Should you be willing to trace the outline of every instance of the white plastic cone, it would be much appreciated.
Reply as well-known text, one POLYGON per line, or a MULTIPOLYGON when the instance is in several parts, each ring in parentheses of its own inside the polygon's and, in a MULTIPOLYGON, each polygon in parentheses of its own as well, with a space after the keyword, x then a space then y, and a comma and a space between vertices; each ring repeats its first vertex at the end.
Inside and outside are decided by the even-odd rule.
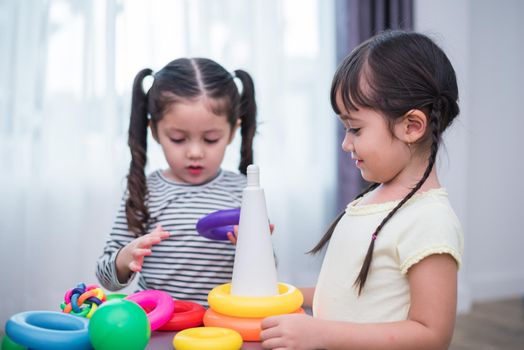
POLYGON ((277 276, 267 213, 264 191, 259 184, 259 168, 255 165, 249 165, 247 169, 247 186, 243 191, 242 205, 240 213, 239 230, 233 272, 231 294, 239 296, 269 296, 278 295, 277 276))

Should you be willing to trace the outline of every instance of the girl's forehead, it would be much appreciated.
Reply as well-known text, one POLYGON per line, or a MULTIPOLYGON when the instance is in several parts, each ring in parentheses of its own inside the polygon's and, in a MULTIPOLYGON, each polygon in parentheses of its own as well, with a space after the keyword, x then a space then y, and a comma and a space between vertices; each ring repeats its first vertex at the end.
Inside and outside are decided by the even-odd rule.
MULTIPOLYGON (((335 96, 335 100, 339 113, 338 113, 341 119, 346 120, 351 120, 356 118, 355 113, 361 108, 357 109, 351 108, 347 104, 346 100, 351 100, 351 96, 348 96, 347 99, 344 99, 342 93, 341 89, 338 89, 335 96)), ((353 104, 356 108, 356 105, 353 101, 353 104)))

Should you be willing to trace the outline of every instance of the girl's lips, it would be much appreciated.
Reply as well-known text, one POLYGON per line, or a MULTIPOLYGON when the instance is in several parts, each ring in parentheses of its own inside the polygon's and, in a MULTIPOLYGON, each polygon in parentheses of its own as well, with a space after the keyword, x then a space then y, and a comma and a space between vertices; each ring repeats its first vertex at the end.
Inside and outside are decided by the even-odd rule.
POLYGON ((190 166, 187 168, 189 173, 192 175, 200 175, 202 173, 203 169, 203 167, 197 166, 190 166))
POLYGON ((358 166, 362 165, 363 161, 358 159, 356 159, 355 162, 356 167, 360 167, 358 166))

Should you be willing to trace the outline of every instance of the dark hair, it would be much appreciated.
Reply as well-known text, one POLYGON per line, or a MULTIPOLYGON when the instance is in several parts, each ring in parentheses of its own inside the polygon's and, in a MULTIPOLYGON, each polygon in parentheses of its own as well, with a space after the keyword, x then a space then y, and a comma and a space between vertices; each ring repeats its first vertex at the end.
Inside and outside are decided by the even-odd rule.
MULTIPOLYGON (((427 167, 421 179, 381 222, 371 236, 371 240, 366 256, 355 284, 360 295, 367 278, 371 264, 375 241, 382 228, 401 207, 419 190, 428 177, 434 165, 442 134, 459 113, 458 101, 458 91, 455 72, 445 53, 428 37, 419 33, 399 31, 387 31, 371 38, 354 49, 340 64, 334 76, 331 88, 331 102, 333 110, 339 115, 340 111, 336 103, 337 94, 341 97, 344 107, 348 110, 356 110, 360 107, 371 108, 381 113, 392 127, 397 120, 413 109, 418 109, 424 112, 428 119, 428 130, 423 138, 431 143, 431 148, 427 167)), ((318 253, 330 239, 338 222, 343 217, 343 211, 331 225, 325 234, 310 253, 318 253)), ((358 198, 377 187, 380 184, 371 184, 358 198)))
POLYGON ((128 141, 131 154, 131 159, 127 183, 126 217, 129 229, 138 236, 143 235, 149 216, 148 208, 145 203, 148 191, 146 183, 145 168, 147 160, 147 126, 150 125, 153 133, 157 132, 157 124, 172 104, 184 99, 193 99, 203 96, 209 98, 213 113, 217 115, 224 115, 233 129, 239 117, 241 121, 241 158, 239 168, 240 172, 245 174, 248 165, 253 162, 253 152, 252 148, 256 127, 256 115, 257 109, 255 99, 254 83, 250 75, 242 70, 235 70, 234 76, 220 65, 212 60, 203 58, 181 58, 171 62, 159 71, 153 75, 154 81, 148 92, 144 92, 142 85, 145 77, 152 74, 152 69, 144 69, 139 72, 134 79, 128 141), (242 93, 240 94, 234 80, 235 76, 242 82, 242 93))

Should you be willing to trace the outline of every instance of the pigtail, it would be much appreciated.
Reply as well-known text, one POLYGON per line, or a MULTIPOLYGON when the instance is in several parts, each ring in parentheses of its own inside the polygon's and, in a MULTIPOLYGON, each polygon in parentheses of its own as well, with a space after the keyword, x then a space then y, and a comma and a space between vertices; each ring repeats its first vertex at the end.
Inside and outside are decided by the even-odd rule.
POLYGON ((125 207, 127 221, 129 230, 139 236, 144 234, 144 228, 145 224, 149 218, 149 213, 145 201, 147 194, 147 188, 145 172, 145 167, 147 159, 148 96, 143 90, 142 84, 144 77, 152 74, 152 70, 148 69, 142 69, 136 76, 133 85, 131 112, 128 137, 128 144, 130 149, 131 157, 129 172, 127 179, 127 188, 128 196, 125 207))
POLYGON ((239 167, 239 171, 244 174, 246 174, 247 166, 253 163, 253 140, 256 130, 256 120, 257 108, 255 98, 255 92, 253 80, 249 74, 242 70, 236 70, 234 73, 238 79, 242 82, 242 92, 240 98, 240 111, 241 127, 240 132, 242 137, 240 154, 241 156, 239 167))
MULTIPOLYGON (((310 254, 316 254, 328 243, 331 238, 334 231, 338 223, 344 215, 345 211, 344 209, 335 219, 330 225, 328 229, 321 239, 311 250, 306 253, 310 254)), ((356 196, 354 200, 358 199, 374 189, 380 185, 377 183, 371 183, 366 189, 356 196)))

